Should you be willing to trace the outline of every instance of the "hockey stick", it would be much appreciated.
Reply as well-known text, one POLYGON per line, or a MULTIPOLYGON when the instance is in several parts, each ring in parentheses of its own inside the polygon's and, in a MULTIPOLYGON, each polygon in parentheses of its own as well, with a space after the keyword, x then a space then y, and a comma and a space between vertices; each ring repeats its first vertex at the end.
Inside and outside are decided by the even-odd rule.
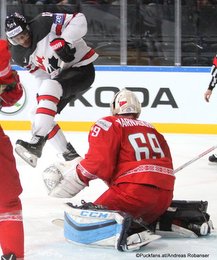
POLYGON ((196 161, 204 156, 217 148, 217 145, 214 146, 208 149, 202 153, 198 155, 192 159, 180 166, 174 170, 174 174, 186 167, 196 161))

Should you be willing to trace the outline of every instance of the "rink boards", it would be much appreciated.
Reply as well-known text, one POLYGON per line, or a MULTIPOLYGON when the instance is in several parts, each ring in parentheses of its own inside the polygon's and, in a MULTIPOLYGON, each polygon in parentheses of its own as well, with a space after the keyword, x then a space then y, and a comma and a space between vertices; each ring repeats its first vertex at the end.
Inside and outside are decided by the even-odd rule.
MULTIPOLYGON (((209 103, 205 102, 204 95, 210 80, 210 68, 206 67, 167 67, 125 66, 95 66, 96 70, 96 76, 92 87, 75 101, 70 103, 56 119, 65 131, 88 131, 93 123, 93 122, 102 117, 110 115, 110 102, 114 94, 119 90, 123 88, 128 88, 136 93, 142 105, 142 112, 140 118, 153 124, 161 131, 165 133, 192 133, 217 134, 217 117, 216 113, 217 99, 217 90, 214 89, 213 94, 209 103)), ((16 66, 13 67, 18 71, 25 90, 25 94, 17 104, 11 108, 5 108, 1 111, 0 116, 1 123, 4 128, 8 130, 27 130, 31 129, 31 112, 36 104, 35 96, 37 92, 38 81, 26 71, 16 66)))

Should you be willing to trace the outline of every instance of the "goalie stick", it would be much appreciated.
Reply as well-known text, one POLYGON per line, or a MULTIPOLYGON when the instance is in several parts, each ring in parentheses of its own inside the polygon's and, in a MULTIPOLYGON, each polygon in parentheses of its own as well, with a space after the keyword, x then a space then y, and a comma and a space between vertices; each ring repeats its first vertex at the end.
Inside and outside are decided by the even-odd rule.
POLYGON ((201 158, 217 148, 217 145, 215 145, 211 147, 205 151, 195 157, 187 162, 180 166, 174 170, 174 174, 178 172, 189 165, 201 158))

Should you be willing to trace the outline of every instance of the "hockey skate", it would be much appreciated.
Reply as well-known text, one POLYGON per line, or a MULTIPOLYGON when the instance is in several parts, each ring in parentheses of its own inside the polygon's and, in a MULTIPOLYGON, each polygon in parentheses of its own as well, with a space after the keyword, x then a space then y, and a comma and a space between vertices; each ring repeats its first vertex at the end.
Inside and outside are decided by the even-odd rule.
POLYGON ((8 255, 3 255, 1 256, 1 260, 16 260, 17 259, 15 255, 13 254, 6 254, 8 255))
POLYGON ((217 154, 212 154, 214 155, 209 156, 208 160, 209 158, 209 162, 213 163, 217 163, 217 154))
POLYGON ((67 148, 66 146, 67 150, 62 154, 62 158, 63 157, 65 161, 71 161, 75 159, 76 157, 80 157, 74 148, 71 144, 72 143, 67 143, 67 148))
POLYGON ((37 159, 41 157, 42 151, 43 148, 47 139, 46 137, 36 135, 34 136, 33 136, 30 142, 27 142, 19 139, 17 140, 15 150, 18 155, 30 165, 33 167, 36 167, 37 163, 37 159))
POLYGON ((57 154, 58 160, 55 164, 58 168, 63 168, 61 169, 62 171, 64 167, 64 171, 68 168, 70 168, 74 166, 75 165, 77 165, 82 158, 81 157, 76 151, 74 147, 70 144, 72 143, 67 143, 66 149, 65 152, 61 153, 62 154, 57 154))

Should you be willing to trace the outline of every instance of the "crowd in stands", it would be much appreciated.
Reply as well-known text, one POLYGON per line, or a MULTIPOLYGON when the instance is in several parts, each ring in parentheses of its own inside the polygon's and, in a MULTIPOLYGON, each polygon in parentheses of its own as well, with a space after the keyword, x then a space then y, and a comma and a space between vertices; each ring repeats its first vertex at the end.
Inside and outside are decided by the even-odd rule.
MULTIPOLYGON (((18 3, 25 4, 34 4, 38 5, 45 4, 55 4, 59 5, 74 4, 78 2, 79 1, 73 0, 7 0, 8 4, 20 4, 18 3)), ((81 0, 80 3, 93 4, 119 4, 120 2, 121 1, 111 0, 81 0)))
MULTIPOLYGON (((127 12, 127 39, 128 65, 174 65, 175 49, 174 27, 175 23, 174 0, 126 0, 128 5, 127 12)), ((78 10, 86 14, 89 26, 89 32, 86 38, 97 51, 101 58, 106 57, 106 63, 113 64, 119 64, 120 60, 120 6, 121 0, 7 0, 9 4, 16 3, 20 5, 18 9, 16 5, 8 7, 8 12, 19 11, 28 15, 28 19, 35 17, 37 13, 44 12, 61 12, 72 13, 78 10), (30 4, 38 5, 33 8, 30 4)), ((210 66, 212 58, 216 51, 217 41, 216 30, 217 0, 182 0, 181 35, 181 47, 182 65, 187 66, 191 65, 198 66, 210 66)))
MULTIPOLYGON (((7 0, 8 5, 9 4, 38 4, 36 5, 44 4, 55 4, 59 5, 72 4, 83 4, 81 3, 88 4, 110 4, 115 5, 120 4, 120 0, 7 0)), ((196 6, 199 8, 208 5, 215 5, 217 4, 217 0, 182 0, 182 5, 189 5, 196 6)), ((168 5, 174 4, 174 0, 141 0, 136 2, 145 5, 161 4, 168 5)), ((127 4, 135 4, 135 0, 127 0, 127 4)))
POLYGON ((57 5, 63 4, 61 5, 67 4, 71 4, 75 2, 71 0, 8 0, 8 3, 11 4, 20 4, 18 3, 25 4, 34 4, 38 5, 45 4, 59 4, 57 5))

